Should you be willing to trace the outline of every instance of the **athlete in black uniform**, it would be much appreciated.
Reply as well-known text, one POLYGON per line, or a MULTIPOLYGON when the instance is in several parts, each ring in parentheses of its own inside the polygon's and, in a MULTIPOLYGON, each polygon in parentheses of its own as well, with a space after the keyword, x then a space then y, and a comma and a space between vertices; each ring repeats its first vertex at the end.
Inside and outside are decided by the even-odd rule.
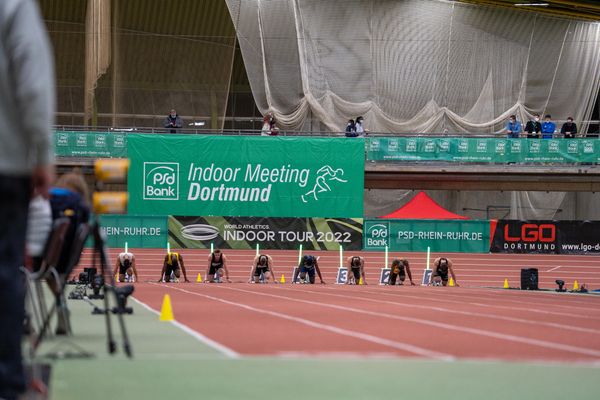
POLYGON ((348 268, 347 275, 346 284, 350 284, 354 281, 354 284, 359 284, 361 276, 362 277, 364 286, 367 284, 364 269, 364 258, 359 256, 351 256, 347 258, 347 270, 348 268))
POLYGON ((454 282, 455 286, 459 286, 456 277, 452 268, 452 260, 442 257, 438 258, 434 261, 431 282, 435 287, 440 285, 447 286, 448 282, 448 273, 450 273, 454 282))
POLYGON ((208 267, 207 267, 205 283, 211 283, 216 281, 219 282, 221 277, 225 275, 227 282, 231 283, 227 266, 227 260, 226 256, 222 253, 220 249, 215 249, 213 253, 208 256, 208 267))
POLYGON ((165 255, 163 266, 161 272, 161 279, 160 277, 159 282, 163 281, 167 283, 171 281, 171 275, 173 275, 175 279, 180 279, 180 269, 183 273, 185 282, 190 282, 187 277, 186 271, 184 263, 182 256, 178 253, 173 252, 169 252, 165 255))
POLYGON ((415 285, 412 279, 411 271, 409 265, 409 261, 403 258, 393 260, 391 267, 388 283, 390 285, 395 285, 398 278, 399 280, 398 285, 403 285, 407 274, 411 285, 415 285))
POLYGON ((305 282, 307 274, 310 284, 315 284, 315 272, 318 274, 321 284, 325 284, 325 283, 322 277, 317 258, 311 255, 304 255, 300 261, 298 268, 296 268, 294 276, 292 282, 295 283, 299 275, 301 282, 305 282))
POLYGON ((275 283, 277 283, 273 267, 273 262, 271 256, 267 255, 257 255, 254 259, 252 268, 251 273, 250 282, 254 281, 254 283, 260 283, 261 274, 264 278, 264 282, 267 283, 270 278, 275 283))

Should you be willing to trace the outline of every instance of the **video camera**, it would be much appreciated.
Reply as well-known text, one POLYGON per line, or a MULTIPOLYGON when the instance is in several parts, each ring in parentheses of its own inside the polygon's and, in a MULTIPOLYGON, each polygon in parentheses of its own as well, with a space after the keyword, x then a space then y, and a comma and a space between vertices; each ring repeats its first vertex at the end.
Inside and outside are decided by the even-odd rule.
POLYGON ((84 271, 79 274, 78 284, 87 286, 88 285, 92 288, 93 294, 87 297, 93 299, 103 299, 105 296, 99 293, 104 285, 104 280, 103 276, 97 273, 97 268, 93 267, 91 268, 84 268, 84 271))

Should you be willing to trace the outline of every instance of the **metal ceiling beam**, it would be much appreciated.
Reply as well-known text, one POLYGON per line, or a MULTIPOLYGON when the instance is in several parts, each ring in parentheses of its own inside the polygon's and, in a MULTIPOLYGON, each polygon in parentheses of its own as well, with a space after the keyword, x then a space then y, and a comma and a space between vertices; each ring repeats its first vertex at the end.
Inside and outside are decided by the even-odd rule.
POLYGON ((479 5, 483 5, 506 8, 513 10, 532 12, 569 18, 581 19, 585 20, 594 21, 600 20, 600 14, 593 14, 575 11, 570 11, 562 9, 533 7, 515 7, 514 3, 495 0, 460 0, 461 2, 479 5))
POLYGON ((591 3, 566 0, 549 0, 550 4, 554 3, 573 7, 577 8, 593 10, 600 12, 600 5, 598 5, 591 3))

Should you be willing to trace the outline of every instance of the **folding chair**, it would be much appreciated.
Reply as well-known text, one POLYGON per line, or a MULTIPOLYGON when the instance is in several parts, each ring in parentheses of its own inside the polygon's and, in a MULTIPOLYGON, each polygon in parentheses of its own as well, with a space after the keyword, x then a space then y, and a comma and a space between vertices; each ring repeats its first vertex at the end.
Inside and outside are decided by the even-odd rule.
POLYGON ((46 303, 41 281, 52 267, 58 264, 64 244, 66 234, 70 224, 70 219, 66 217, 62 217, 55 220, 46 244, 39 270, 35 271, 31 271, 23 266, 22 270, 26 278, 25 283, 27 296, 31 310, 31 313, 35 319, 38 327, 41 329, 43 322, 47 317, 47 310, 46 303))
POLYGON ((33 352, 38 348, 46 333, 52 317, 55 312, 57 312, 57 318, 62 319, 64 323, 67 334, 71 335, 71 329, 66 300, 64 293, 66 286, 66 280, 78 264, 88 236, 90 232, 90 228, 88 224, 80 224, 77 228, 70 250, 70 254, 68 260, 67 265, 61 266, 56 264, 49 267, 47 275, 52 275, 55 283, 54 294, 56 298, 54 303, 43 322, 40 332, 35 341, 33 347, 33 352))

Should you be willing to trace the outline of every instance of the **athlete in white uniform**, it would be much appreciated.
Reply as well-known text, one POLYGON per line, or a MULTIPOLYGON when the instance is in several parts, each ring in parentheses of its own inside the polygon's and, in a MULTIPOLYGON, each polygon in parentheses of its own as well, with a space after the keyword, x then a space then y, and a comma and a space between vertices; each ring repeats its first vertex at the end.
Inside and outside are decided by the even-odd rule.
POLYGON ((121 282, 133 282, 133 278, 135 275, 135 281, 138 281, 138 274, 136 268, 136 263, 134 254, 130 252, 121 252, 117 257, 115 265, 113 272, 113 277, 118 273, 120 283, 121 282))

